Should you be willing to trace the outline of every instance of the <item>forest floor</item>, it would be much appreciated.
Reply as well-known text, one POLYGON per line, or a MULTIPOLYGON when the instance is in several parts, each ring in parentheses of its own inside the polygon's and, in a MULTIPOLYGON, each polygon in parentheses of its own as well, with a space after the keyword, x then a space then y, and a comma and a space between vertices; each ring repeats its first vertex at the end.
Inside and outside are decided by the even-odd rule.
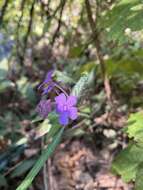
MULTIPOLYGON (((49 169, 48 169, 47 173, 48 177, 49 190, 132 190, 133 186, 132 184, 126 184, 122 181, 120 177, 113 175, 111 171, 111 162, 113 158, 113 151, 109 151, 106 147, 99 148, 96 144, 83 138, 81 139, 76 139, 68 141, 60 145, 56 151, 52 159, 48 161, 47 165, 49 169)), ((38 190, 43 189, 40 182, 41 178, 40 176, 34 181, 36 182, 34 186, 31 190, 38 190)))

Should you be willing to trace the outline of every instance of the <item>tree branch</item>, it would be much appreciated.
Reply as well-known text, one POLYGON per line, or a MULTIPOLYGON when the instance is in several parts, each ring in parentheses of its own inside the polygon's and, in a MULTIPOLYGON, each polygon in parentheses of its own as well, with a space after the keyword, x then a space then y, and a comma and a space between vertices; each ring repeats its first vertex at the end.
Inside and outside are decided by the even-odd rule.
POLYGON ((51 41, 51 45, 53 45, 55 41, 58 36, 61 26, 62 20, 62 16, 65 4, 66 4, 66 0, 63 0, 61 4, 60 16, 58 21, 58 25, 56 30, 53 36, 52 43, 51 41))
POLYGON ((33 0, 30 11, 30 19, 28 24, 28 28, 25 36, 24 39, 23 54, 21 58, 21 60, 22 64, 23 64, 26 51, 28 40, 32 27, 34 12, 34 8, 36 1, 37 0, 33 0))
POLYGON ((20 45, 19 47, 20 43, 19 36, 19 31, 20 27, 23 17, 24 13, 24 9, 26 1, 27 0, 22 0, 21 2, 20 11, 21 9, 21 14, 18 21, 17 25, 16 34, 16 42, 17 56, 19 59, 21 56, 21 54, 19 50, 20 45))
POLYGON ((104 60, 101 52, 102 52, 100 44, 101 44, 100 41, 100 37, 99 32, 97 28, 97 21, 98 11, 97 13, 98 7, 96 9, 96 20, 93 19, 91 7, 89 0, 85 0, 85 4, 88 18, 90 26, 92 33, 92 35, 96 49, 96 55, 100 65, 101 69, 102 76, 103 78, 105 91, 107 98, 110 103, 112 102, 111 99, 111 89, 110 84, 106 71, 104 60))
POLYGON ((8 6, 9 0, 5 0, 5 1, 0 12, 0 27, 2 24, 3 20, 6 10, 8 6))

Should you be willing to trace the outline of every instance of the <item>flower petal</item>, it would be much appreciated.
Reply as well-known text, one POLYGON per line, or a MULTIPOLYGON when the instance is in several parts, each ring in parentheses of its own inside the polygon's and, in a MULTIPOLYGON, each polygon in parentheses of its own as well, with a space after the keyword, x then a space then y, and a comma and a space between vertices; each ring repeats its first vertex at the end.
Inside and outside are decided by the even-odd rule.
POLYGON ((47 100, 40 100, 39 104, 37 105, 36 110, 42 118, 46 118, 51 110, 51 100, 49 99, 47 100))
POLYGON ((55 99, 56 103, 61 105, 62 103, 62 105, 66 103, 66 97, 64 93, 61 93, 59 96, 55 97, 55 99))
POLYGON ((69 120, 68 117, 68 113, 67 112, 63 112, 60 114, 59 121, 61 125, 67 125, 69 120))
POLYGON ((67 100, 67 104, 70 106, 72 106, 76 105, 77 101, 77 97, 75 96, 69 96, 67 100))
POLYGON ((47 83, 52 80, 52 77, 54 70, 50 70, 47 74, 45 78, 44 83, 47 83))
POLYGON ((77 114, 77 108, 75 107, 71 107, 69 111, 69 117, 73 120, 75 120, 76 119, 78 115, 77 114))

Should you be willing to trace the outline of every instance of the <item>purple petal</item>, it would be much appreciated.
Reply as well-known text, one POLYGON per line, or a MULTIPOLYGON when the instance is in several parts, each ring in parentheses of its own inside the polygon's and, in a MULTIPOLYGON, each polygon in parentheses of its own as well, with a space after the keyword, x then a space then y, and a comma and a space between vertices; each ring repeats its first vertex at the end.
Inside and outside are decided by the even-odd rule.
POLYGON ((59 117, 59 121, 61 125, 67 125, 69 120, 68 117, 68 113, 66 112, 62 112, 59 117))
POLYGON ((71 107, 69 111, 69 117, 73 120, 75 120, 76 119, 78 115, 77 114, 77 108, 75 107, 71 107))
POLYGON ((54 87, 49 85, 48 87, 44 88, 43 89, 42 95, 48 94, 53 88, 54 87))
POLYGON ((64 93, 61 93, 59 96, 55 97, 55 100, 57 104, 62 105, 66 103, 66 97, 64 93))
POLYGON ((67 104, 70 106, 72 106, 76 105, 77 101, 77 100, 76 96, 69 96, 67 100, 67 104))
POLYGON ((42 88, 43 84, 42 82, 38 87, 37 90, 38 88, 38 90, 42 88))
POLYGON ((52 80, 52 76, 54 71, 52 70, 50 70, 47 74, 45 79, 44 82, 45 83, 46 83, 52 80))
POLYGON ((40 100, 39 104, 37 106, 36 111, 38 112, 41 117, 46 118, 51 110, 51 101, 49 100, 40 100))

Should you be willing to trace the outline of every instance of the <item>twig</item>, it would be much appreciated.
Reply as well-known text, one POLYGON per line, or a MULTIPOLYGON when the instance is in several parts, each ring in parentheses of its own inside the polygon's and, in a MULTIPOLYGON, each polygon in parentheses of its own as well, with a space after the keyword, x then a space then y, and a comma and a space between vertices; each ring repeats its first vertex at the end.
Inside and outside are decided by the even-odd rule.
POLYGON ((24 9, 26 1, 27 0, 22 0, 21 3, 21 7, 20 8, 21 12, 21 16, 20 16, 17 24, 16 35, 16 42, 17 56, 19 59, 21 56, 21 55, 19 51, 19 47, 20 43, 19 38, 19 31, 20 27, 23 17, 24 13, 24 9))
POLYGON ((37 0, 33 0, 30 11, 30 19, 28 24, 28 28, 26 34, 24 38, 24 45, 23 50, 23 54, 21 58, 21 60, 22 64, 23 64, 26 51, 28 39, 31 31, 33 20, 34 12, 34 8, 36 1, 37 0))
POLYGON ((97 22, 98 10, 98 6, 96 9, 96 18, 95 22, 92 16, 92 12, 91 7, 89 0, 85 0, 86 9, 88 18, 90 25, 91 31, 92 29, 92 34, 94 41, 96 49, 96 55, 98 60, 100 64, 102 75, 104 83, 105 92, 107 97, 107 101, 108 100, 110 104, 112 104, 111 95, 111 89, 109 80, 107 75, 104 61, 101 51, 100 40, 99 36, 99 32, 97 28, 97 22))
POLYGON ((5 0, 5 1, 0 12, 0 27, 2 24, 3 20, 6 10, 8 6, 9 0, 5 0))
POLYGON ((49 158, 47 162, 48 162, 48 189, 50 190, 54 190, 53 183, 52 173, 51 168, 51 158, 49 158))
POLYGON ((56 39, 58 36, 61 26, 62 20, 62 16, 65 4, 66 4, 66 0, 62 0, 61 6, 60 15, 58 22, 58 25, 56 30, 53 36, 53 38, 51 42, 52 47, 53 45, 54 44, 56 39))

